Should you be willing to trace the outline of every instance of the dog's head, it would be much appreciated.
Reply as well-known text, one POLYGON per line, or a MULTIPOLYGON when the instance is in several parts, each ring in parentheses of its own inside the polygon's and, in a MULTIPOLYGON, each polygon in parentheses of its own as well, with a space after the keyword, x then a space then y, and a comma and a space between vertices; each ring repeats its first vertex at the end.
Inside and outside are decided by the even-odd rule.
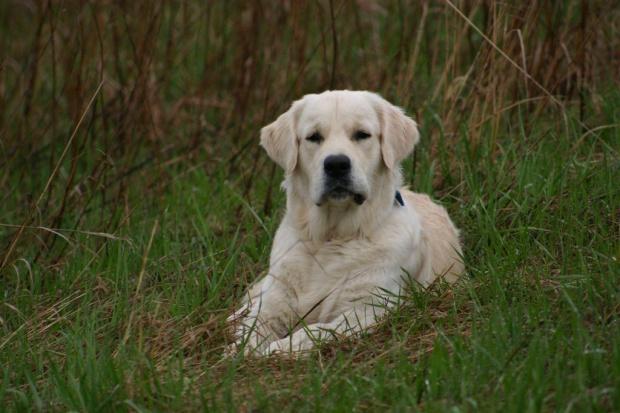
POLYGON ((404 114, 402 110, 373 93, 356 91, 330 91, 315 95, 307 95, 294 103, 290 109, 261 131, 261 143, 271 158, 284 168, 288 176, 298 175, 306 184, 309 196, 316 205, 320 206, 326 203, 341 204, 353 202, 361 206, 372 194, 376 176, 384 169, 397 172, 398 165, 413 149, 419 138, 416 123, 404 114))

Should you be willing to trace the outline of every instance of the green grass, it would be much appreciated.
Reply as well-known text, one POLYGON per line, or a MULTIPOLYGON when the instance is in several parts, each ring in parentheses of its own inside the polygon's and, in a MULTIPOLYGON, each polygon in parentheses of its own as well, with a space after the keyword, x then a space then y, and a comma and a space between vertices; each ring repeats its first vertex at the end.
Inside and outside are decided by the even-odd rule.
MULTIPOLYGON (((441 165, 446 155, 459 160, 461 185, 441 199, 462 230, 470 281, 456 286, 439 286, 428 293, 417 292, 374 332, 326 347, 321 353, 298 362, 273 358, 266 360, 222 359, 224 318, 243 288, 244 279, 250 281, 265 269, 278 214, 266 216, 240 197, 234 185, 203 171, 182 172, 157 203, 143 202, 122 231, 123 240, 102 240, 97 251, 76 250, 63 268, 53 272, 18 262, 4 276, 3 330, 2 351, 2 397, 18 410, 33 408, 88 411, 105 410, 172 410, 257 408, 261 410, 346 410, 356 405, 360 408, 498 410, 520 411, 557 410, 617 410, 620 406, 620 300, 618 255, 620 188, 619 158, 620 134, 610 130, 574 149, 569 139, 541 130, 546 137, 534 147, 520 146, 521 136, 500 141, 502 157, 494 160, 484 148, 469 148, 465 142, 433 159, 428 158, 428 142, 421 146, 413 182, 423 188, 432 178, 432 164, 441 165)), ((250 198, 260 199, 267 188, 257 185, 250 198)), ((89 244, 88 236, 77 234, 73 241, 89 244)), ((284 196, 276 195, 277 211, 283 208, 284 196)))
MULTIPOLYGON (((373 39, 342 16, 353 16, 352 5, 334 1, 340 36, 338 76, 331 74, 330 45, 318 27, 296 15, 308 35, 277 24, 280 9, 254 10, 270 22, 255 40, 267 50, 273 41, 287 51, 250 73, 258 79, 272 79, 267 87, 253 83, 236 89, 245 77, 225 77, 247 58, 235 36, 247 26, 242 14, 222 3, 209 7, 208 25, 196 31, 198 4, 165 8, 155 28, 163 40, 179 20, 188 24, 170 49, 154 49, 154 73, 171 75, 155 92, 163 103, 145 96, 144 106, 122 102, 131 93, 111 64, 115 55, 125 76, 135 76, 129 45, 120 40, 119 52, 106 61, 109 79, 90 110, 85 106, 100 82, 89 64, 84 64, 84 91, 78 113, 87 113, 73 144, 67 144, 77 122, 72 118, 69 91, 40 80, 34 94, 41 106, 24 111, 24 97, 2 92, 2 99, 13 112, 0 111, 0 189, 0 259, 7 263, 0 271, 0 411, 351 411, 620 411, 620 127, 620 91, 613 67, 600 67, 605 76, 590 75, 586 99, 568 95, 561 106, 524 99, 532 94, 517 71, 506 72, 505 60, 482 53, 484 44, 474 32, 460 50, 455 45, 465 24, 432 2, 413 81, 404 76, 417 32, 400 13, 421 19, 423 7, 391 2, 361 14, 361 25, 375 12, 382 43, 372 51, 373 39), (286 203, 278 186, 282 176, 257 146, 258 127, 272 120, 298 94, 327 88, 332 80, 340 87, 374 88, 415 116, 423 136, 414 158, 402 164, 407 183, 443 203, 461 231, 469 278, 456 285, 435 284, 427 291, 409 290, 398 307, 375 330, 322 346, 320 352, 303 359, 222 357, 229 338, 224 321, 249 284, 267 268, 272 239, 286 203), (468 61, 454 64, 435 102, 431 97, 451 56, 468 61), (197 92, 199 77, 222 55, 215 79, 206 77, 197 92), (453 97, 450 87, 471 68, 476 70, 453 97), (198 107, 176 99, 202 97, 218 100, 198 107), (493 73, 501 73, 506 87, 492 88, 493 73), (126 131, 117 115, 126 110, 130 121, 126 131), (363 61, 370 53, 377 59, 373 66, 363 61)), ((532 75, 549 88, 576 73, 571 65, 556 78, 532 67, 532 75)), ((49 81, 54 67, 60 82, 62 66, 44 53, 39 74, 49 81)), ((128 31, 147 32, 136 21, 149 16, 149 8, 128 11, 128 31)), ((524 26, 525 45, 534 49, 538 37, 549 35, 524 26)), ((561 24, 554 28, 572 53, 579 48, 561 24)), ((493 35, 493 40, 520 62, 520 50, 493 35)), ((1 78, 8 90, 26 80, 7 73, 1 78)), ((0 28, 0 46, 22 47, 0 28)), ((330 2, 320 2, 322 18, 330 22, 330 2)), ((483 28, 483 12, 473 20, 483 28)), ((33 57, 18 61, 28 69, 33 57)), ((558 12, 542 7, 530 13, 558 12)))

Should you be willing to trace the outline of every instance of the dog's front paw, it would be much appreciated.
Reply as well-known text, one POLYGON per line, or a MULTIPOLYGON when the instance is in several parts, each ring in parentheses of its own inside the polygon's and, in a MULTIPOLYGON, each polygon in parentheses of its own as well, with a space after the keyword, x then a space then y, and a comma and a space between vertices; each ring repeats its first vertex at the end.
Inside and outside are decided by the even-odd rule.
POLYGON ((271 342, 263 351, 263 355, 267 356, 276 355, 282 356, 283 355, 291 354, 290 341, 289 337, 271 342))
POLYGON ((317 349, 314 342, 310 339, 304 336, 294 334, 293 336, 271 342, 264 352, 264 354, 268 356, 275 355, 282 357, 300 357, 308 354, 313 350, 317 349))
POLYGON ((232 358, 237 357, 239 353, 243 353, 244 357, 259 357, 270 354, 269 353, 265 342, 258 342, 255 337, 249 337, 244 340, 240 339, 230 344, 224 349, 223 354, 223 358, 232 358))
POLYGON ((223 358, 228 359, 233 358, 238 355, 241 345, 241 343, 237 341, 232 343, 225 347, 222 356, 223 358))

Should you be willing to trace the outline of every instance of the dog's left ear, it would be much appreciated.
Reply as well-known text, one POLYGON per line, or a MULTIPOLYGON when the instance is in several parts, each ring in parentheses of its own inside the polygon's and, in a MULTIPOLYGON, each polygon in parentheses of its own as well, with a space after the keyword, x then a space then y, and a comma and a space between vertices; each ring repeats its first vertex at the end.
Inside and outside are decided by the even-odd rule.
POLYGON ((294 112, 297 106, 293 105, 291 109, 278 117, 276 121, 262 128, 261 133, 260 144, 266 151, 270 157, 284 169, 288 175, 295 169, 297 162, 299 144, 296 138, 294 127, 294 112))
POLYGON ((376 94, 377 106, 381 123, 381 149, 384 162, 391 171, 397 168, 401 161, 412 152, 415 145, 419 140, 419 134, 416 122, 405 114, 402 109, 393 105, 376 94))

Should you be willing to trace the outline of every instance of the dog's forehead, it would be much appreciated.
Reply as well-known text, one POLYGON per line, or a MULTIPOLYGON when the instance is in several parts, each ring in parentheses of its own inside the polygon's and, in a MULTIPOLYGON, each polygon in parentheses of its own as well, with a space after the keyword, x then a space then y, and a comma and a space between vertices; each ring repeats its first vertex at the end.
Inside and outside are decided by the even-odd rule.
POLYGON ((365 125, 371 127, 374 125, 379 125, 379 116, 370 99, 363 94, 352 92, 330 92, 306 97, 306 101, 300 115, 300 124, 305 125, 328 126, 340 125, 343 127, 357 127, 365 125))

